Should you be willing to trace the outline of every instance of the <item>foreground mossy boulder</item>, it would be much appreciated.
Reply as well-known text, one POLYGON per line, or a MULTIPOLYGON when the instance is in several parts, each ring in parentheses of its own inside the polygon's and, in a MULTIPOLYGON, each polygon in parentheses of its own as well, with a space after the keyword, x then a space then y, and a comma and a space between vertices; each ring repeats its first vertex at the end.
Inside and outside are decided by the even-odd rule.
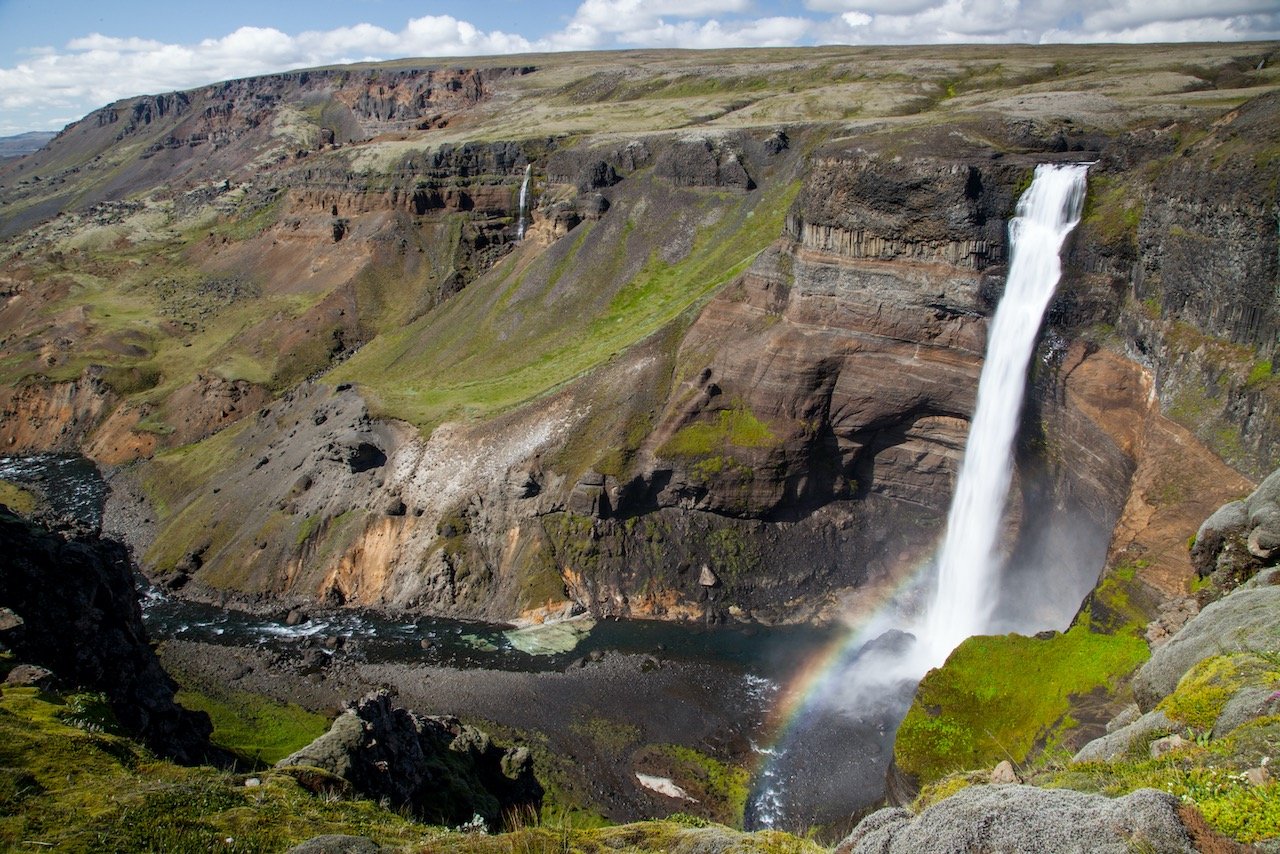
POLYGON ((1051 743, 1073 723, 1069 716, 1071 700, 1098 691, 1115 692, 1121 679, 1148 656, 1145 643, 1134 635, 1100 635, 1081 622, 1066 632, 1046 639, 1014 635, 969 638, 952 653, 943 667, 930 671, 919 684, 916 696, 896 736, 894 760, 898 768, 921 783, 930 783, 953 771, 992 766, 1005 758, 1021 764, 1039 748, 1051 743))

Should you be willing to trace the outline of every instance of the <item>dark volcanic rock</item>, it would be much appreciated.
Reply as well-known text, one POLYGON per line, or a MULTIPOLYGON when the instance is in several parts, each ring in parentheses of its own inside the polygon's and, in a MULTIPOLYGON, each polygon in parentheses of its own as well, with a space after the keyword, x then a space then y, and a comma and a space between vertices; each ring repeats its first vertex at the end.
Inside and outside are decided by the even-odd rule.
POLYGON ((678 186, 709 187, 724 187, 745 190, 755 189, 756 184, 748 173, 738 152, 729 147, 703 138, 676 141, 659 155, 655 164, 655 174, 670 180, 678 186))
POLYGON ((450 717, 427 717, 393 705, 389 691, 370 693, 336 719, 329 732, 301 750, 282 760, 277 767, 317 767, 348 780, 359 793, 407 808, 423 820, 458 825, 479 814, 489 827, 497 827, 509 810, 531 809, 535 814, 540 807, 543 790, 534 777, 529 752, 524 748, 503 749, 494 745, 487 734, 450 717))
POLYGON ((0 510, 0 548, 6 557, 0 564, 0 604, 22 618, 23 624, 6 632, 3 640, 20 661, 53 670, 62 685, 104 692, 121 724, 158 752, 183 762, 196 762, 205 758, 211 726, 207 715, 185 710, 173 701, 176 686, 161 667, 147 639, 127 551, 121 543, 89 536, 68 540, 0 510))

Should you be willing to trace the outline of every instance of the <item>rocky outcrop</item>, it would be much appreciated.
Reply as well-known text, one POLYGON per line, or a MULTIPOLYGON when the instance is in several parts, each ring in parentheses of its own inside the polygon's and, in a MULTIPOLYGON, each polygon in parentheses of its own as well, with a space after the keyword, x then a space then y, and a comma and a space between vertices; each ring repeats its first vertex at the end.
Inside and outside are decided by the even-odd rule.
POLYGON ((664 148, 655 161, 655 173, 679 186, 708 187, 720 187, 741 190, 753 190, 756 185, 744 166, 742 154, 723 139, 698 138, 678 139, 664 148))
POLYGON ((971 786, 914 816, 905 809, 885 809, 866 817, 836 849, 837 854, 936 854, 957 851, 998 851, 1007 854, 1036 854, 1050 850, 1064 854, 1125 854, 1139 848, 1168 853, 1197 851, 1179 816, 1179 799, 1164 792, 1144 788, 1117 799, 1063 789, 1050 790, 1020 785, 971 786))
POLYGON ((428 717, 394 706, 389 692, 380 691, 367 695, 337 717, 327 734, 276 764, 278 768, 315 767, 348 781, 359 795, 387 802, 428 822, 460 826, 479 815, 488 827, 496 829, 511 817, 526 812, 536 815, 544 792, 534 776, 528 748, 499 748, 485 733, 450 717, 428 717))
POLYGON ((1141 708, 1148 711, 1176 689, 1181 678, 1198 663, 1208 658, 1233 652, 1248 652, 1273 649, 1280 624, 1280 570, 1268 570, 1205 608, 1165 645, 1156 650, 1135 676, 1132 685, 1135 698, 1141 708))
POLYGON ((116 406, 117 397, 96 372, 87 372, 83 376, 69 382, 52 384, 34 383, 0 390, 0 448, 6 453, 31 453, 43 451, 76 451, 87 441, 90 434, 116 406))
POLYGON ((50 669, 60 686, 104 693, 121 725, 155 751, 183 762, 202 762, 209 749, 208 737, 212 728, 206 714, 187 711, 173 701, 176 686, 161 667, 147 640, 127 550, 119 543, 90 536, 68 538, 45 531, 0 509, 0 546, 6 556, 0 567, 0 604, 21 621, 0 632, 0 639, 19 661, 50 669))
POLYGON ((1181 728, 1167 717, 1163 711, 1156 710, 1149 712, 1135 720, 1117 728, 1103 736, 1089 742, 1072 757, 1072 762, 1102 761, 1109 760, 1125 754, 1135 747, 1144 744, 1154 736, 1173 732, 1181 728))
POLYGON ((1211 577, 1219 587, 1226 589, 1247 579, 1261 568, 1280 562, 1280 469, 1267 477, 1247 498, 1225 504, 1200 526, 1191 549, 1191 558, 1198 575, 1211 577))

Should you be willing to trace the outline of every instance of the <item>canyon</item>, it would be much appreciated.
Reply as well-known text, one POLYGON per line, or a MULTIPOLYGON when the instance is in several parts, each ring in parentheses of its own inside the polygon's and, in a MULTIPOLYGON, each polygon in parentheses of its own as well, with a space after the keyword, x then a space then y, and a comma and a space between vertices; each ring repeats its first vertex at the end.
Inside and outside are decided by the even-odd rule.
POLYGON ((102 527, 127 544, 145 577, 172 596, 264 613, 329 608, 534 625, 578 614, 722 625, 859 624, 917 571, 938 544, 970 425, 989 327, 1009 265, 1008 222, 1038 163, 1092 162, 1082 220, 1062 250, 1063 274, 1034 353, 1000 548, 1009 558, 993 622, 1025 616, 1064 630, 1119 572, 1143 625, 1186 597, 1195 573, 1186 541, 1221 504, 1244 497, 1280 463, 1280 382, 1272 372, 1280 326, 1280 80, 1274 43, 1181 46, 842 48, 509 57, 449 63, 402 61, 271 75, 114 103, 69 126, 38 152, 0 163, 0 451, 82 453, 102 466, 111 488, 102 527))

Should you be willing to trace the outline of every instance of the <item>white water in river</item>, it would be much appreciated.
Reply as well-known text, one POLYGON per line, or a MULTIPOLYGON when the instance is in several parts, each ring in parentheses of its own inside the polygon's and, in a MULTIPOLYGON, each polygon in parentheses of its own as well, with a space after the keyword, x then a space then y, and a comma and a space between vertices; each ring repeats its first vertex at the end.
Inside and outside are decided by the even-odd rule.
POLYGON ((930 667, 941 663, 965 638, 984 632, 997 597, 1000 565, 999 534, 1012 474, 1014 446, 1029 363, 1045 311, 1061 276, 1060 248, 1080 218, 1086 186, 1087 164, 1039 165, 1031 185, 1018 202, 1017 214, 1009 226, 1012 256, 1005 288, 989 330, 987 353, 980 378, 977 401, 956 488, 948 516, 947 531, 938 558, 937 587, 918 635, 930 667))
POLYGON ((532 164, 527 164, 519 195, 518 212, 517 240, 522 240, 524 236, 526 227, 526 207, 528 186, 530 179, 532 164))

